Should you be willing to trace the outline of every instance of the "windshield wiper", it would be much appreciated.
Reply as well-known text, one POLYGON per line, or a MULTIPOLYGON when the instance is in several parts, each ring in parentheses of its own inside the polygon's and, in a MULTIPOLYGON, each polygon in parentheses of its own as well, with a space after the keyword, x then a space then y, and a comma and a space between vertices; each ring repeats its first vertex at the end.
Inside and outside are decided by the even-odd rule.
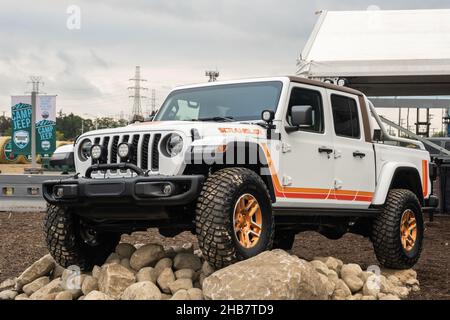
POLYGON ((205 122, 210 121, 221 122, 219 121, 229 122, 233 122, 235 121, 233 117, 213 117, 209 118, 202 118, 195 120, 198 121, 205 122))

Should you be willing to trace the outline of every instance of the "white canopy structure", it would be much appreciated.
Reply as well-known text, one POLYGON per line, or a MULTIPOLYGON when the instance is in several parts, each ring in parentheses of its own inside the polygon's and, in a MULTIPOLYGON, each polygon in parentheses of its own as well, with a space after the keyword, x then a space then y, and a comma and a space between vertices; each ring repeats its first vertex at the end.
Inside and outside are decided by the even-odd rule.
POLYGON ((298 61, 298 75, 316 79, 335 81, 340 78, 345 78, 347 86, 360 90, 370 96, 421 96, 450 95, 450 10, 416 10, 384 11, 377 10, 373 11, 343 11, 339 12, 325 11, 321 13, 314 29, 298 61))

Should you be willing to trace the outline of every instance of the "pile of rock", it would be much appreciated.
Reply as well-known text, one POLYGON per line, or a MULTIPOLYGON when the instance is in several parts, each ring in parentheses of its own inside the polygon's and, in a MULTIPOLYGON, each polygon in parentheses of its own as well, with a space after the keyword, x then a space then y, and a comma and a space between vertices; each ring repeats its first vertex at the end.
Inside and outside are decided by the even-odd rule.
POLYGON ((55 263, 51 255, 46 255, 28 268, 17 278, 7 280, 0 284, 0 300, 137 300, 174 300, 231 299, 235 300, 290 299, 333 299, 337 300, 350 299, 354 300, 401 299, 406 298, 410 292, 419 290, 416 272, 412 270, 401 271, 383 270, 378 274, 362 270, 357 264, 346 264, 335 258, 317 258, 310 262, 304 261, 281 250, 275 250, 225 268, 216 272, 208 263, 203 260, 199 251, 194 252, 192 244, 176 247, 165 248, 156 244, 137 246, 121 243, 102 266, 95 266, 91 272, 81 273, 75 268, 65 269, 55 263))
POLYGON ((236 264, 216 272, 206 279, 203 284, 204 297, 208 299, 221 300, 225 299, 240 300, 244 299, 257 300, 330 300, 398 300, 407 298, 411 291, 420 291, 416 272, 412 270, 388 270, 375 267, 370 271, 363 271, 359 265, 353 264, 344 264, 341 260, 331 257, 319 257, 310 262, 300 259, 281 250, 275 250, 270 252, 265 252, 254 258, 236 264))
POLYGON ((77 272, 76 267, 65 269, 56 264, 53 258, 48 254, 27 268, 18 278, 5 280, 0 286, 0 300, 76 300, 163 300, 167 299, 180 300, 203 300, 201 285, 205 278, 215 271, 208 264, 203 262, 198 251, 194 253, 192 244, 176 247, 165 248, 161 245, 153 244, 138 246, 122 243, 116 247, 115 252, 111 254, 102 266, 95 266, 91 272, 85 273, 77 272))

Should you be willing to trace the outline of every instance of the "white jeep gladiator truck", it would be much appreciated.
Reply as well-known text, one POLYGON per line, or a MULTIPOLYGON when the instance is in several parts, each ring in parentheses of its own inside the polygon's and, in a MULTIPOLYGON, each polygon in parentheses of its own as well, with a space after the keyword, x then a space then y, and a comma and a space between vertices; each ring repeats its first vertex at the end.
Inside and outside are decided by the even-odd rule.
POLYGON ((187 230, 196 233, 204 258, 218 269, 273 248, 291 249, 296 233, 309 230, 317 231, 331 239, 337 239, 349 232, 370 237, 380 265, 391 268, 410 268, 417 262, 421 253, 424 229, 423 212, 437 206, 437 198, 431 195, 429 172, 430 156, 421 142, 389 136, 369 100, 360 91, 297 77, 276 77, 211 83, 177 88, 172 91, 152 121, 132 124, 124 128, 93 131, 80 135, 75 144, 75 161, 77 176, 64 180, 44 182, 44 196, 49 204, 44 225, 46 241, 51 254, 61 266, 79 265, 83 270, 103 262, 119 241, 121 234, 156 227, 163 236, 173 236, 187 230), (377 123, 382 133, 382 138, 375 138, 377 123))

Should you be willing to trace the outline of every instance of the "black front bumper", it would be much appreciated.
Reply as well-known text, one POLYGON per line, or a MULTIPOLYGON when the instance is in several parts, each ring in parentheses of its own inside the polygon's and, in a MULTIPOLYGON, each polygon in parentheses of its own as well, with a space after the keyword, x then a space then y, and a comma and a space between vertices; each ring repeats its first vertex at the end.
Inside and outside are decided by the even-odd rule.
POLYGON ((114 205, 131 207, 150 207, 155 206, 164 207, 188 205, 194 201, 199 196, 205 177, 200 175, 192 176, 150 176, 141 175, 131 178, 110 178, 102 179, 80 178, 72 178, 64 180, 57 180, 47 181, 43 183, 43 195, 46 201, 53 205, 73 207, 114 207, 114 205), (164 193, 164 187, 172 191, 169 193, 164 193))

